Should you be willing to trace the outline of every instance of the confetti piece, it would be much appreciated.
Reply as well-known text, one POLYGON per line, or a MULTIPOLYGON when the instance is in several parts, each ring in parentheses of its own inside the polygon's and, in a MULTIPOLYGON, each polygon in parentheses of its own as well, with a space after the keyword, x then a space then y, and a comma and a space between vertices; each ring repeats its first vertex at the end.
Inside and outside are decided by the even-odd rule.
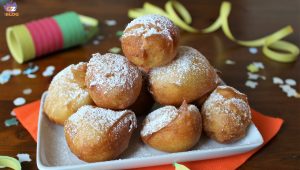
POLYGON ((262 62, 253 62, 252 64, 256 66, 256 67, 260 69, 264 69, 264 66, 262 62))
POLYGON ((22 69, 14 69, 11 71, 11 75, 16 76, 20 75, 22 71, 20 70, 22 69))
POLYGON ((232 60, 228 59, 225 61, 225 64, 232 65, 236 64, 236 62, 232 60))
POLYGON ((266 77, 262 75, 257 74, 249 72, 247 73, 248 75, 248 79, 253 80, 258 80, 260 78, 264 80, 266 80, 266 77))
POLYGON ((105 24, 109 26, 115 26, 117 23, 117 21, 112 19, 108 20, 105 20, 105 24))
POLYGON ((13 118, 5 120, 4 124, 5 124, 6 127, 9 127, 15 125, 17 126, 18 124, 18 122, 16 118, 13 118))
POLYGON ((257 54, 258 50, 256 49, 258 48, 253 47, 249 48, 249 52, 252 54, 257 54))
POLYGON ((278 86, 282 89, 282 91, 286 93, 288 97, 296 97, 298 93, 297 92, 296 90, 289 85, 282 85, 278 86))
POLYGON ((34 74, 28 74, 27 77, 32 79, 38 77, 34 74))
POLYGON ((120 30, 116 32, 116 36, 119 37, 121 37, 123 35, 123 31, 120 31, 120 30))
POLYGON ((27 88, 23 90, 23 94, 26 95, 28 95, 32 93, 32 89, 31 88, 27 88))
POLYGON ((31 162, 32 161, 29 154, 24 153, 20 153, 18 154, 17 155, 18 159, 20 163, 25 162, 31 162))
POLYGON ((36 72, 40 69, 39 68, 38 66, 33 64, 34 63, 29 63, 29 65, 23 72, 23 74, 28 75, 36 72))
POLYGON ((109 48, 109 52, 117 54, 121 52, 121 49, 118 47, 114 47, 110 49, 109 48))
POLYGON ((55 67, 53 66, 48 66, 42 74, 44 77, 49 77, 53 75, 54 73, 55 67))
POLYGON ((27 101, 23 98, 21 97, 17 97, 19 98, 16 98, 13 102, 15 106, 19 106, 25 104, 26 102, 27 101))
POLYGON ((254 64, 250 64, 247 66, 247 70, 252 73, 258 72, 259 71, 259 67, 258 69, 254 64))
POLYGON ((7 61, 12 57, 8 54, 4 56, 0 59, 2 62, 7 61))
POLYGON ((283 80, 281 78, 277 77, 273 77, 273 84, 284 84, 283 80))
POLYGON ((12 116, 16 116, 16 114, 13 110, 10 114, 12 116))
POLYGON ((297 84, 295 80, 293 79, 287 79, 286 78, 285 83, 291 86, 295 86, 297 84))
POLYGON ((0 84, 4 84, 8 82, 10 80, 11 76, 11 72, 7 70, 4 70, 0 75, 0 84))
POLYGON ((174 163, 173 165, 175 166, 175 170, 190 170, 190 169, 183 165, 182 164, 174 163))
POLYGON ((250 80, 247 80, 245 84, 246 86, 252 88, 252 89, 257 88, 255 87, 259 84, 258 83, 250 80))
POLYGON ((100 43, 100 41, 98 40, 93 40, 93 45, 99 45, 100 43))

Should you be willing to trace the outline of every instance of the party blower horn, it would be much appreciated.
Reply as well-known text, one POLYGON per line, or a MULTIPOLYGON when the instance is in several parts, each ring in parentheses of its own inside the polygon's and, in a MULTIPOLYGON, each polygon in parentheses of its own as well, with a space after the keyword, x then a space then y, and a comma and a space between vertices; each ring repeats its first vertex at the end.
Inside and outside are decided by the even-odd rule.
POLYGON ((76 12, 70 11, 50 17, 45 18, 29 22, 29 23, 12 26, 6 29, 6 37, 8 46, 11 53, 15 60, 20 64, 38 57, 63 49, 83 44, 97 33, 98 29, 98 21, 94 18, 89 17, 77 14, 76 12))

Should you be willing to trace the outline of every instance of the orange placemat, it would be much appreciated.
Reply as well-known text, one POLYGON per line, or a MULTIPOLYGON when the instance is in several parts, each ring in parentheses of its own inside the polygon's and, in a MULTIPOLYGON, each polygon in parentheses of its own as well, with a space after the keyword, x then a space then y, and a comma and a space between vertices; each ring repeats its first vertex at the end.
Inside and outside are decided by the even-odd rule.
MULTIPOLYGON (((240 166, 256 152, 274 137, 278 132, 283 122, 283 120, 279 118, 275 118, 264 115, 252 109, 252 119, 254 123, 260 132, 263 137, 264 141, 263 145, 259 148, 253 150, 246 153, 241 154, 227 157, 205 160, 189 162, 181 163, 183 164, 192 170, 232 170, 237 168, 240 166)), ((29 132, 36 141, 37 139, 37 135, 38 119, 40 104, 40 100, 39 100, 14 109, 13 112, 15 112, 17 118, 21 123, 29 132)), ((134 170, 174 170, 174 166, 170 165, 163 165, 161 166, 157 166, 142 168, 138 168, 134 170)))

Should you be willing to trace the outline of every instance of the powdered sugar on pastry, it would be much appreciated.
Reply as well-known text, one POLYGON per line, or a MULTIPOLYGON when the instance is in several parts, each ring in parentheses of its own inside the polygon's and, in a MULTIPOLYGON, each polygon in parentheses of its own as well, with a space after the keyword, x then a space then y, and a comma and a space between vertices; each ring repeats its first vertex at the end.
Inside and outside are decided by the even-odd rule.
MULTIPOLYGON (((138 18, 130 22, 127 26, 124 32, 123 37, 132 36, 142 36, 145 38, 154 35, 162 35, 172 40, 172 35, 171 37, 170 30, 174 29, 174 24, 168 19, 165 17, 158 15, 152 14, 150 15, 146 15, 138 18)), ((174 32, 177 33, 177 31, 174 32)))
MULTIPOLYGON (((127 124, 130 120, 131 123, 129 131, 130 132, 137 127, 136 120, 134 113, 128 110, 120 111, 114 111, 112 110, 95 107, 88 105, 86 105, 81 107, 78 111, 71 116, 69 117, 68 121, 70 121, 69 126, 66 127, 66 131, 69 133, 71 138, 74 138, 78 132, 78 131, 85 132, 88 141, 88 138, 93 139, 96 133, 99 141, 102 133, 106 133, 120 118, 129 112, 131 113, 122 121, 123 124, 127 124), (95 130, 95 131, 88 130, 91 129, 91 128, 95 130)), ((118 127, 122 128, 121 125, 118 127)))
POLYGON ((104 90, 104 94, 113 89, 117 88, 129 90, 133 88, 135 82, 141 74, 126 58, 120 55, 116 54, 109 53, 102 55, 96 52, 90 60, 88 64, 87 73, 86 73, 89 80, 86 84, 90 87, 94 86, 99 87, 106 87, 101 89, 104 90))
POLYGON ((178 115, 178 110, 173 106, 167 106, 160 108, 152 112, 146 117, 144 122, 144 126, 141 132, 141 135, 144 136, 150 135, 156 132, 165 127, 175 119, 178 115))

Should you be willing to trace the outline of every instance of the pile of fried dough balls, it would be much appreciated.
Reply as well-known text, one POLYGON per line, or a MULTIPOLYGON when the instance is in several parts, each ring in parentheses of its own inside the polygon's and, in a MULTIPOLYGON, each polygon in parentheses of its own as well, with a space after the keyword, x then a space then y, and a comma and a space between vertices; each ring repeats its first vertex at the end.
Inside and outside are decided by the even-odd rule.
POLYGON ((44 105, 44 112, 51 121, 64 126, 65 137, 70 150, 79 158, 87 162, 94 162, 115 159, 128 148, 130 139, 138 124, 136 116, 147 115, 141 125, 140 136, 144 143, 158 150, 168 152, 179 152, 189 150, 198 143, 203 129, 208 136, 220 143, 230 143, 238 140, 245 136, 247 129, 251 122, 251 114, 246 95, 229 86, 221 85, 221 80, 206 58, 196 49, 186 46, 179 46, 180 33, 178 28, 167 18, 159 15, 146 15, 129 22, 120 40, 125 57, 121 55, 109 53, 102 55, 98 53, 93 54, 89 62, 83 62, 69 66, 58 73, 51 82, 44 105), (161 107, 149 113, 155 101, 161 107))

